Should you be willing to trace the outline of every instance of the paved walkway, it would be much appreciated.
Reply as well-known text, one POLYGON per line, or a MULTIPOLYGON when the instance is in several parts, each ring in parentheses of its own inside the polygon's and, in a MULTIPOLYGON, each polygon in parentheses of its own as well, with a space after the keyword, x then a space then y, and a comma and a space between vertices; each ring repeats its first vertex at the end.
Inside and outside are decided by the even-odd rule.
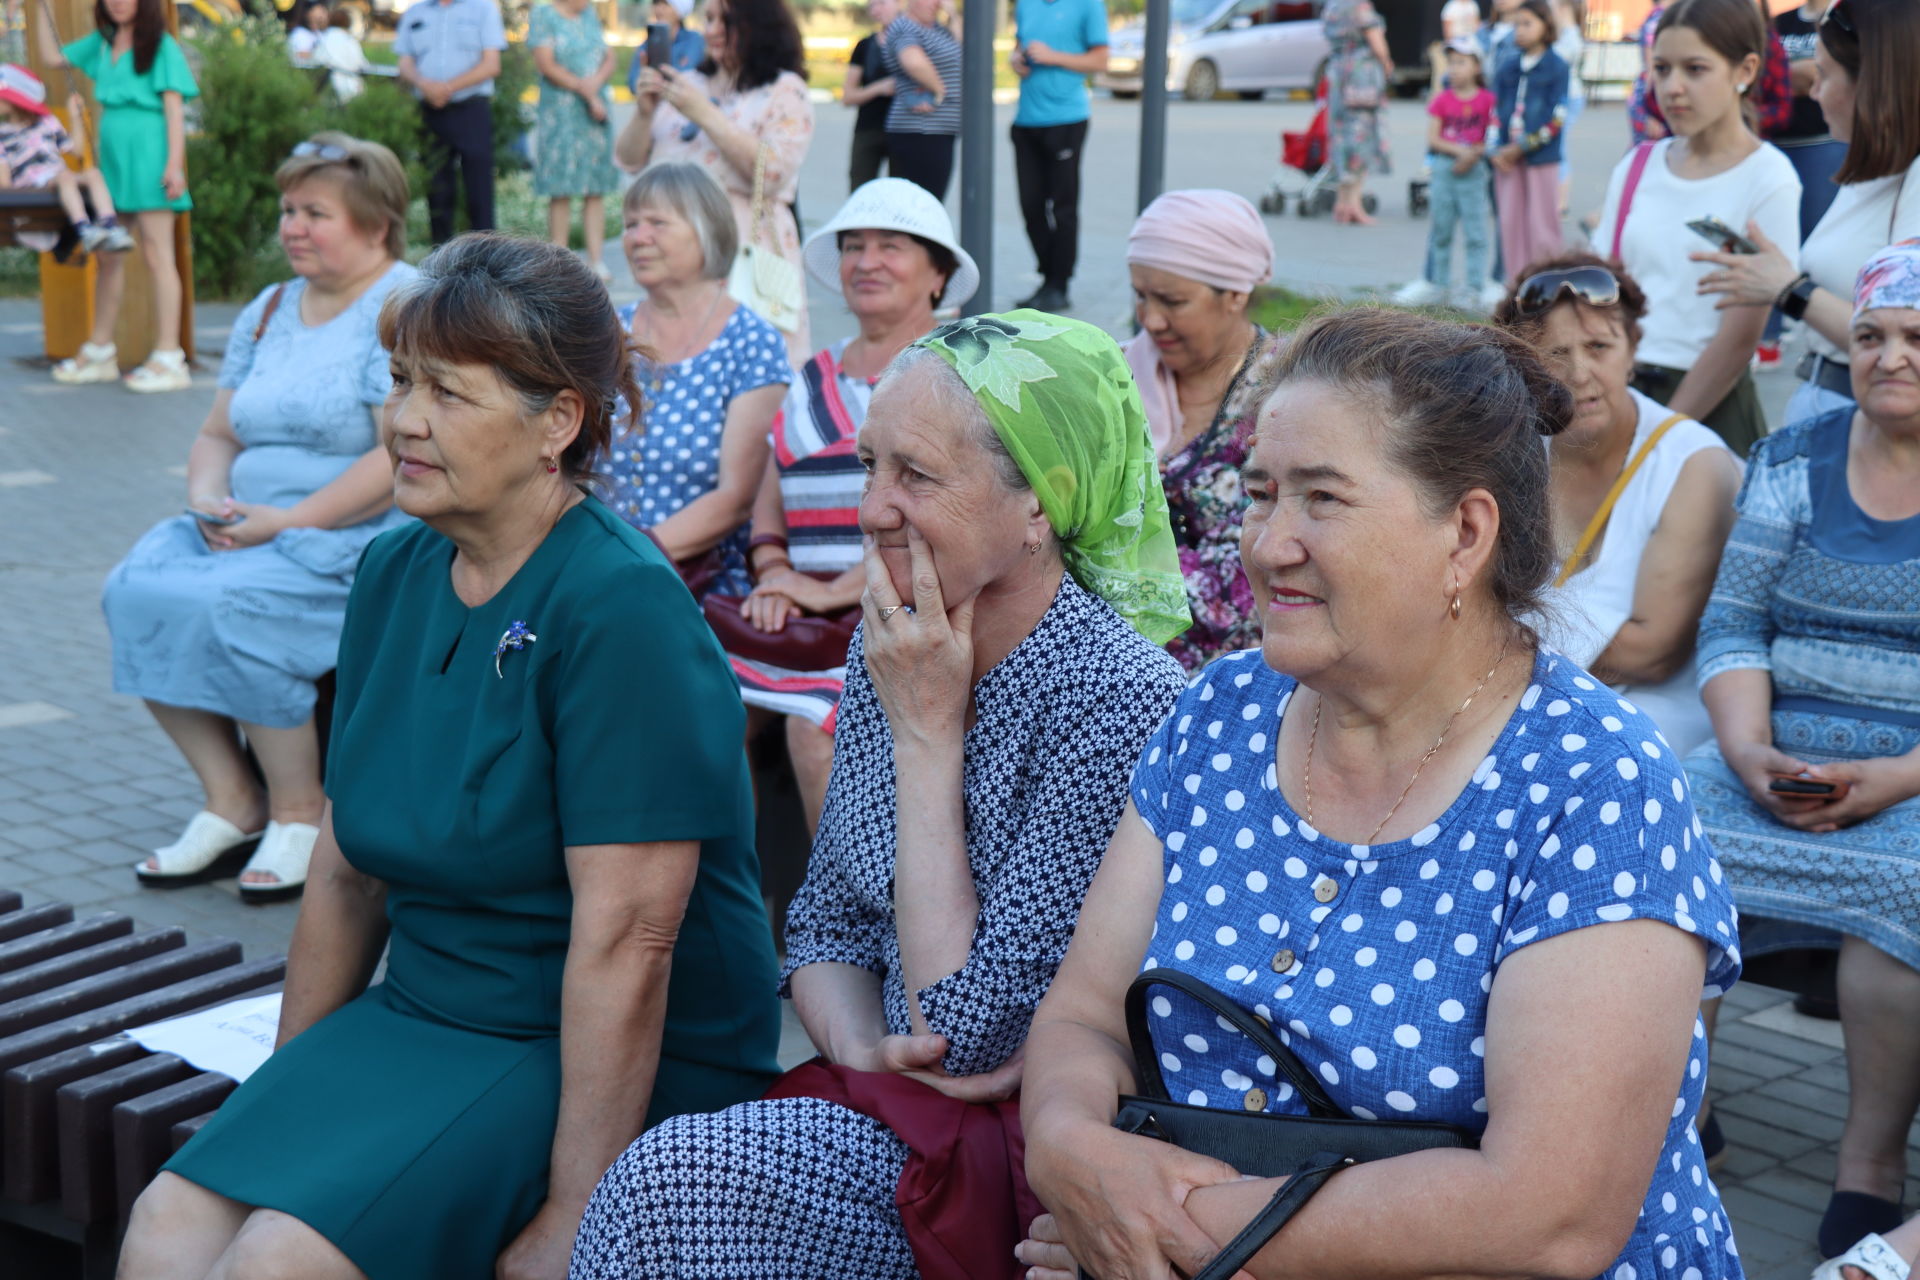
MULTIPOLYGON (((285 949, 297 906, 241 906, 232 881, 163 893, 136 889, 129 867, 153 847, 170 841, 198 803, 193 778, 139 705, 110 691, 107 639, 96 602, 101 578, 140 533, 183 504, 184 458, 213 392, 209 373, 187 394, 140 398, 113 387, 60 388, 27 363, 40 351, 37 309, 30 302, 0 301, 0 887, 20 887, 33 902, 54 899, 125 912, 148 926, 180 922, 198 935, 236 937, 255 955, 285 949)), ((1716 1048, 1713 1079, 1732 1155, 1721 1183, 1751 1275, 1760 1280, 1801 1280, 1815 1262, 1811 1241, 1825 1198, 1847 1097, 1837 1025, 1801 1019, 1779 992, 1744 985, 1731 995, 1716 1048)), ((1362 232, 1288 216, 1270 221, 1282 256, 1281 282, 1329 291, 1388 287, 1404 279, 1424 243, 1424 226, 1404 216, 1404 174, 1382 189, 1383 226, 1362 232)), ((1119 330, 1128 308, 1122 254, 1135 181, 1125 133, 1126 104, 1100 104, 1088 166, 1086 265, 1075 288, 1079 314, 1119 330)), ((1176 105, 1171 177, 1178 185, 1221 185, 1255 195, 1265 186, 1278 129, 1305 123, 1298 105, 1176 105)), ((1030 284, 1009 171, 1001 174, 999 226, 1000 304, 1030 284)), ((1580 130, 1581 197, 1595 203, 1611 152, 1609 109, 1597 108, 1580 130)), ((845 189, 836 159, 809 166, 801 202, 810 222, 824 221, 845 189)), ((201 349, 218 354, 236 308, 210 304, 199 312, 201 349)), ((823 341, 846 329, 842 309, 815 289, 816 336, 823 341)), ((843 156, 847 123, 824 108, 817 156, 843 156)), ((1418 122, 1412 110, 1395 110, 1397 155, 1412 156, 1418 122)), ((1786 390, 1783 374, 1762 380, 1776 412, 1786 390)), ((803 1055, 804 1043, 790 1036, 785 1057, 803 1055)), ((1907 1200, 1920 1205, 1920 1182, 1913 1182, 1907 1200)))

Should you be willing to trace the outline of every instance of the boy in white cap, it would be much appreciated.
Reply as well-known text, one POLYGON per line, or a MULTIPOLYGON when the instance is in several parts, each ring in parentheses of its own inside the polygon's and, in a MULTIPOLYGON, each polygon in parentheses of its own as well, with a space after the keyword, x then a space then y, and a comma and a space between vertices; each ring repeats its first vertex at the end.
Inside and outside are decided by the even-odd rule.
MULTIPOLYGON (((53 189, 86 252, 126 252, 134 246, 129 233, 120 226, 104 179, 97 167, 75 172, 61 158, 79 148, 47 106, 45 84, 27 68, 13 63, 0 64, 0 189, 53 189), (95 216, 89 215, 86 201, 91 200, 95 216)), ((20 238, 29 248, 52 249, 56 242, 52 236, 29 234, 20 238)), ((68 106, 77 131, 84 116, 76 94, 68 106)))

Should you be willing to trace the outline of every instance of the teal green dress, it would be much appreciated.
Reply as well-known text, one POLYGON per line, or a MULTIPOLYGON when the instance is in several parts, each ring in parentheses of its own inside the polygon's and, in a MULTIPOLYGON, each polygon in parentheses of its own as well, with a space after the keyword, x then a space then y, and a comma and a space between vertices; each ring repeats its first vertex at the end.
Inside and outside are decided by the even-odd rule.
POLYGON ((152 64, 144 74, 135 71, 136 57, 131 50, 115 58, 108 39, 97 31, 63 47, 63 55, 72 66, 93 81, 95 98, 100 108, 98 148, 99 165, 118 213, 158 210, 184 211, 193 207, 189 193, 170 200, 165 196, 163 177, 169 154, 162 94, 170 90, 189 100, 200 94, 179 43, 163 32, 152 64))
MULTIPOLYGON (((594 122, 581 96, 558 87, 542 79, 540 85, 533 180, 536 195, 547 197, 599 195, 615 190, 621 179, 612 159, 612 130, 610 120, 594 122)), ((586 76, 598 69, 608 49, 592 6, 572 18, 549 3, 532 9, 527 42, 530 48, 549 47, 562 69, 576 76, 586 76)), ((602 103, 611 109, 610 91, 604 86, 599 93, 602 103)))
POLYGON ((560 1088, 560 1000, 572 902, 563 854, 567 846, 699 840, 701 863, 673 956, 662 1056, 646 1123, 756 1098, 773 1078, 779 1027, 774 951, 759 889, 741 705, 727 661, 671 566, 649 541, 591 498, 568 511, 521 569, 489 602, 468 609, 451 588, 452 543, 423 524, 394 530, 371 543, 355 581, 344 625, 327 787, 339 846, 352 866, 385 882, 390 945, 385 979, 277 1051, 165 1167, 239 1203, 284 1211, 319 1231, 373 1280, 482 1277, 543 1202, 560 1088), (500 643, 516 627, 528 636, 517 649, 500 643))

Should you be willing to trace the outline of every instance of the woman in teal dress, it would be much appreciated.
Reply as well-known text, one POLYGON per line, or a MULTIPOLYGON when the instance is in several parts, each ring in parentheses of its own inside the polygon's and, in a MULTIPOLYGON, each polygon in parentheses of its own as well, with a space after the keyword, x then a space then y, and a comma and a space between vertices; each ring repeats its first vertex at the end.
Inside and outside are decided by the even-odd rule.
MULTIPOLYGON (((128 389, 140 392, 178 391, 191 385, 186 355, 180 345, 182 288, 175 253, 175 215, 192 207, 185 169, 185 101, 199 94, 181 47, 166 29, 164 0, 97 0, 94 11, 97 30, 61 48, 50 22, 37 24, 38 51, 44 67, 77 71, 91 80, 100 110, 98 124, 99 164, 118 213, 129 217, 151 280, 154 342, 149 360, 126 377, 128 389)), ((64 383, 110 382, 121 376, 114 336, 123 292, 124 257, 110 254, 97 258, 92 330, 80 353, 55 365, 54 378, 64 383)))
POLYGON ((329 1280, 560 1276, 594 1182, 646 1124, 755 1098, 772 1078, 778 1030, 773 949, 758 889, 741 707, 727 662, 671 566, 649 541, 577 487, 606 445, 617 392, 634 395, 623 333, 607 298, 572 254, 533 242, 478 234, 435 252, 383 312, 380 340, 395 356, 386 418, 398 506, 421 520, 370 545, 350 599, 340 655, 326 816, 291 953, 277 1050, 140 1196, 122 1252, 122 1275, 147 1278, 271 1274, 329 1280), (385 981, 366 985, 388 944, 385 981))
POLYGON ((614 70, 614 57, 605 42, 598 20, 587 0, 557 0, 532 10, 528 43, 541 76, 533 182, 536 194, 549 197, 549 241, 564 248, 569 244, 572 198, 581 198, 587 262, 603 283, 612 277, 603 262, 605 217, 604 194, 617 188, 620 176, 613 163, 607 84, 614 70))

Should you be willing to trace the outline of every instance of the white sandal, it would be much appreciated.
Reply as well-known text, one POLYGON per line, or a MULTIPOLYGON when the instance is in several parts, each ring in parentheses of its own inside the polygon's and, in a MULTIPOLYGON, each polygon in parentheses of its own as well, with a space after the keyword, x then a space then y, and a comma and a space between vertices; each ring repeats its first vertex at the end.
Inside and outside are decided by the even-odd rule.
POLYGON ((172 844, 153 851, 154 868, 148 868, 143 860, 134 867, 138 879, 144 884, 155 887, 176 887, 201 883, 235 873, 238 865, 262 838, 263 832, 246 833, 224 818, 204 810, 195 814, 179 838, 172 844))
POLYGON ((274 902, 298 895, 306 882, 311 854, 319 834, 318 826, 302 823, 270 822, 253 856, 241 873, 258 872, 274 875, 275 883, 255 884, 241 880, 238 886, 241 900, 250 903, 274 902))
POLYGON ((62 360, 53 365, 52 374, 55 381, 68 385, 113 382, 120 378, 116 345, 112 343, 97 345, 91 342, 84 342, 77 355, 62 360))
POLYGON ((139 393, 158 393, 188 389, 191 385, 191 375, 183 349, 175 348, 167 351, 156 350, 148 357, 147 361, 126 375, 124 382, 128 390, 139 393))
POLYGON ((1819 1265, 1812 1274, 1812 1280, 1844 1280, 1842 1268, 1855 1267, 1873 1280, 1909 1280, 1911 1266, 1881 1235, 1869 1233, 1858 1241, 1846 1252, 1819 1265))

